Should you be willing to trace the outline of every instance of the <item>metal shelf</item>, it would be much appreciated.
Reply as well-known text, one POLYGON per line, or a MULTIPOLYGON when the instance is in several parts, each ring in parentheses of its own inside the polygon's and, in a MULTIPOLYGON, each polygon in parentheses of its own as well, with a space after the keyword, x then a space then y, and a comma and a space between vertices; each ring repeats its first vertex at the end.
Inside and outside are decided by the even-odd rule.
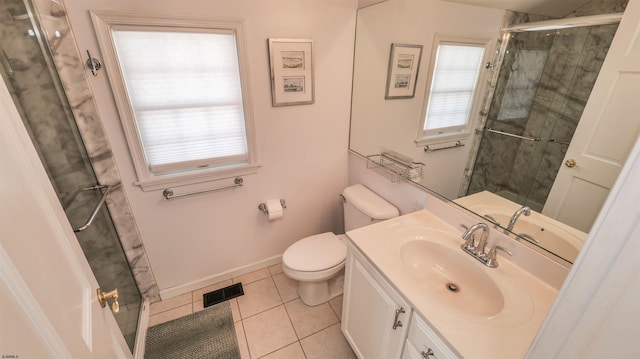
POLYGON ((424 163, 415 162, 398 154, 389 152, 383 152, 380 154, 371 155, 367 156, 367 169, 380 169, 379 173, 395 183, 403 180, 407 180, 415 182, 419 182, 422 178, 424 163))

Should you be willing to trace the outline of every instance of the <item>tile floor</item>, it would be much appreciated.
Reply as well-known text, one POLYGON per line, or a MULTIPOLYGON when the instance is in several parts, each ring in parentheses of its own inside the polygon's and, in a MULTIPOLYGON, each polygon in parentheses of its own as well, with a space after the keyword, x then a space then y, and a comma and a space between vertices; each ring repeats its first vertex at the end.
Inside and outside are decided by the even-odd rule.
POLYGON ((297 292, 297 282, 286 277, 282 272, 281 265, 277 264, 242 276, 163 301, 151 304, 149 326, 175 319, 203 309, 203 294, 235 283, 242 282, 245 295, 229 300, 231 307, 240 351, 242 359, 317 359, 343 359, 356 358, 340 329, 340 321, 342 309, 342 295, 326 303, 313 307, 308 307, 300 301, 297 292))

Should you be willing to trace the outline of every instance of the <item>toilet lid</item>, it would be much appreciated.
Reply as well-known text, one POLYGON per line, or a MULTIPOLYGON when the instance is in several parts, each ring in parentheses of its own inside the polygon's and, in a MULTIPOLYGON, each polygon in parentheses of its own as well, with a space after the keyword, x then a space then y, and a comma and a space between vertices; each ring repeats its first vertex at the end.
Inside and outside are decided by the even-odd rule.
POLYGON ((335 266, 343 262, 346 257, 346 246, 336 235, 330 232, 324 233, 307 237, 298 241, 289 247, 284 253, 282 259, 286 266, 294 270, 301 271, 321 271, 335 266))

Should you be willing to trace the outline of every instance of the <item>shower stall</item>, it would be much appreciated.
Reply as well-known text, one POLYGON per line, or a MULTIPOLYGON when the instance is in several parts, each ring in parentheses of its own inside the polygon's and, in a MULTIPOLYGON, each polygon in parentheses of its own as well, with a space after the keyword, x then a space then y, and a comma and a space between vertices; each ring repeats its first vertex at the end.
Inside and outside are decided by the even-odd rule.
MULTIPOLYGON (((107 291, 118 288, 119 312, 114 311, 115 318, 130 348, 133 352, 142 298, 109 211, 105 204, 111 192, 118 189, 118 183, 99 183, 59 77, 52 55, 51 45, 45 37, 32 3, 27 0, 0 0, 0 71, 53 186, 75 232, 78 241, 102 290, 107 291)), ((50 17, 47 21, 66 21, 63 17, 50 17)))
POLYGON ((488 190, 541 213, 600 70, 618 26, 614 23, 594 26, 566 27, 555 29, 523 29, 524 31, 508 31, 506 46, 475 162, 466 195, 488 190))

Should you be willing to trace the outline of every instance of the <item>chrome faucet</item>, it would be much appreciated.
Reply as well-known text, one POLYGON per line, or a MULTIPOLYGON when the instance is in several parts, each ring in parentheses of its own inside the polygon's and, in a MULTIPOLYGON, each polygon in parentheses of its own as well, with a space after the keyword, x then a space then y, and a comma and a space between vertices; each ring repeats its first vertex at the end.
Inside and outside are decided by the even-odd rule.
POLYGON ((512 216, 504 233, 507 234, 511 231, 512 231, 515 224, 519 217, 523 214, 526 216, 530 216, 531 212, 531 209, 527 206, 523 206, 515 212, 512 216))
POLYGON ((514 254, 509 250, 498 245, 494 245, 489 251, 488 253, 485 253, 485 246, 486 248, 489 232, 489 228, 487 224, 483 223, 478 223, 468 228, 462 224, 462 226, 467 230, 461 235, 465 242, 461 246, 462 250, 469 254, 477 260, 489 267, 494 268, 498 266, 496 251, 501 250, 507 254, 513 256, 514 254), (481 228, 482 232, 480 239, 476 243, 475 238, 475 232, 481 228))
POLYGON ((463 233, 462 238, 466 241, 461 246, 462 249, 475 257, 483 257, 486 255, 484 252, 489 232, 488 226, 484 223, 477 223, 469 228, 463 233), (482 229, 482 233, 480 239, 476 244, 475 240, 475 236, 474 232, 479 229, 482 229))

